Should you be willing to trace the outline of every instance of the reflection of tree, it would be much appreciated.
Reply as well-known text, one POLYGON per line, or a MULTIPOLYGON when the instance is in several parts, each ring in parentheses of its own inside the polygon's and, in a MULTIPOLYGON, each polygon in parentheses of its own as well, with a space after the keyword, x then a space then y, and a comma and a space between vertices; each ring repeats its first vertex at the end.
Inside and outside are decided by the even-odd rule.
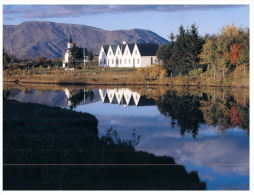
POLYGON ((83 100, 84 100, 84 89, 78 89, 80 90, 75 90, 71 91, 71 94, 68 100, 71 102, 70 108, 71 110, 75 109, 78 104, 83 100))
POLYGON ((18 95, 21 91, 21 89, 17 88, 8 88, 4 90, 3 91, 3 100, 7 100, 11 97, 14 97, 18 95))
POLYGON ((223 100, 217 99, 213 101, 209 99, 206 105, 210 105, 204 109, 204 118, 209 125, 218 126, 220 131, 224 132, 228 129, 234 127, 238 127, 245 130, 249 131, 249 104, 247 103, 243 104, 239 104, 231 97, 226 98, 228 99, 223 100))
POLYGON ((204 123, 203 114, 201 110, 199 109, 201 105, 200 104, 199 98, 196 96, 189 95, 181 96, 177 96, 174 92, 174 94, 167 92, 158 103, 158 108, 161 113, 167 117, 171 117, 173 127, 176 119, 177 123, 180 127, 180 132, 182 136, 186 133, 185 132, 191 133, 194 138, 196 137, 198 133, 198 129, 200 124, 204 123))
POLYGON ((88 93, 89 100, 92 102, 94 98, 94 92, 90 90, 86 93, 88 93))
POLYGON ((80 104, 80 102, 84 100, 84 98, 90 98, 88 99, 92 102, 94 98, 94 96, 95 96, 93 91, 91 90, 85 91, 87 90, 81 89, 77 89, 79 90, 72 90, 70 93, 70 97, 67 99, 71 102, 70 109, 72 110, 76 108, 76 106, 80 104))

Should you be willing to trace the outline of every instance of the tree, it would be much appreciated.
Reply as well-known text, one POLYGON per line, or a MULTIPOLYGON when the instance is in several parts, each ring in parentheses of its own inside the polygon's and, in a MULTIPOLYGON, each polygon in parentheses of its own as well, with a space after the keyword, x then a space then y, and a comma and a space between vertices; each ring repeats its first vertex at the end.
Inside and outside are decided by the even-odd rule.
POLYGON ((233 44, 232 46, 231 44, 230 50, 230 54, 229 52, 228 56, 231 62, 234 66, 236 66, 238 62, 242 57, 243 51, 242 45, 240 44, 233 44))
POLYGON ((74 68, 78 68, 80 66, 81 62, 83 62, 84 57, 83 53, 83 49, 82 49, 78 47, 74 44, 73 43, 73 47, 70 50, 71 55, 70 58, 70 64, 72 64, 74 68))
POLYGON ((203 46, 202 51, 199 55, 200 60, 200 64, 203 65, 207 65, 208 67, 208 71, 209 69, 209 68, 212 64, 213 60, 212 59, 213 42, 211 38, 208 36, 207 35, 206 40, 203 46))
POLYGON ((88 55, 88 60, 91 61, 93 60, 94 56, 93 52, 91 51, 93 50, 89 50, 88 55))

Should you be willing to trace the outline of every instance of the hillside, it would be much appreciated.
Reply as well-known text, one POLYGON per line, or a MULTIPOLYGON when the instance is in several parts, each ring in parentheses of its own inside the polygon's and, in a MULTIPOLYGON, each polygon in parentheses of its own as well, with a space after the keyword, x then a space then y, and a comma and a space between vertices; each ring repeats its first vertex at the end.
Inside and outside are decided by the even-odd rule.
POLYGON ((72 24, 67 24, 50 22, 40 21, 34 21, 30 22, 25 22, 19 25, 3 25, 3 45, 6 52, 14 55, 21 59, 29 57, 30 58, 35 58, 39 56, 44 56, 48 58, 61 58, 66 50, 66 43, 70 35, 78 47, 86 47, 98 55, 101 46, 107 44, 118 44, 125 40, 127 43, 136 42, 143 43, 156 42, 160 44, 167 43, 169 42, 152 31, 139 29, 108 31, 89 26, 72 24))

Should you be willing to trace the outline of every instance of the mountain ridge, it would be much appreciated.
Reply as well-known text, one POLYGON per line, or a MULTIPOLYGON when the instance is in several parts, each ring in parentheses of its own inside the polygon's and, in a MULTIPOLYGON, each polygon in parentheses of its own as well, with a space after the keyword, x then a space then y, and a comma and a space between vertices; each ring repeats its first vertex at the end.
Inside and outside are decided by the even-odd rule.
POLYGON ((58 23, 47 21, 29 21, 16 25, 3 25, 3 47, 6 52, 21 59, 28 58, 34 58, 41 56, 54 59, 63 57, 66 50, 66 44, 70 35, 78 47, 85 47, 92 50, 97 55, 101 46, 109 44, 118 44, 124 41, 131 43, 135 42, 146 43, 155 42, 160 44, 168 43, 168 41, 157 34, 149 30, 141 29, 119 30, 114 30, 110 31, 99 28, 86 25, 76 24, 58 23))

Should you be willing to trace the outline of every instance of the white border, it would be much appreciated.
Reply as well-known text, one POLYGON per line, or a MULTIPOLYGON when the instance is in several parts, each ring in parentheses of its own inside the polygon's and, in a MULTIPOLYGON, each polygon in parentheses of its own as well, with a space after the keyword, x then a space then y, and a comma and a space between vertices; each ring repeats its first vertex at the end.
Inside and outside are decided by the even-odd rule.
MULTIPOLYGON (((253 122, 251 119, 254 117, 253 112, 253 108, 252 104, 253 100, 253 82, 254 74, 253 70, 254 60, 253 61, 254 53, 254 40, 253 36, 254 14, 254 0, 161 0, 157 1, 153 0, 134 0, 136 1, 128 0, 130 1, 125 0, 121 1, 117 0, 71 0, 46 0, 42 1, 34 0, 1 0, 0 5, 1 5, 0 12, 1 12, 0 19, 1 30, 0 37, 1 38, 0 47, 1 54, 0 59, 0 65, 2 65, 2 55, 3 25, 3 4, 20 4, 18 5, 27 4, 162 4, 174 4, 179 5, 183 4, 188 5, 207 5, 205 4, 214 5, 231 5, 246 4, 250 5, 250 69, 250 186, 250 191, 204 191, 206 193, 215 194, 228 194, 232 195, 239 194, 254 194, 254 167, 253 169, 254 161, 254 141, 253 122)), ((73 193, 73 191, 2 191, 2 127, 2 114, 1 117, 1 131, 0 135, 1 151, 1 167, 0 171, 1 175, 0 180, 0 184, 1 190, 3 194, 34 194, 38 194, 53 193, 57 193, 66 194, 73 193)), ((184 191, 138 191, 138 193, 154 194, 155 192, 165 194, 171 193, 178 194, 184 193, 197 194, 195 193, 203 194, 204 192, 190 191, 182 192, 184 191)), ((1 100, 0 108, 2 112, 2 66, 1 69, 0 74, 1 90, 0 96, 1 100)), ((98 191, 74 191, 74 193, 81 194, 87 193, 92 194, 98 193, 98 191)), ((103 191, 103 193, 112 195, 113 194, 119 194, 119 191, 103 191)), ((133 191, 120 191, 121 193, 126 194, 133 193, 133 191)))

